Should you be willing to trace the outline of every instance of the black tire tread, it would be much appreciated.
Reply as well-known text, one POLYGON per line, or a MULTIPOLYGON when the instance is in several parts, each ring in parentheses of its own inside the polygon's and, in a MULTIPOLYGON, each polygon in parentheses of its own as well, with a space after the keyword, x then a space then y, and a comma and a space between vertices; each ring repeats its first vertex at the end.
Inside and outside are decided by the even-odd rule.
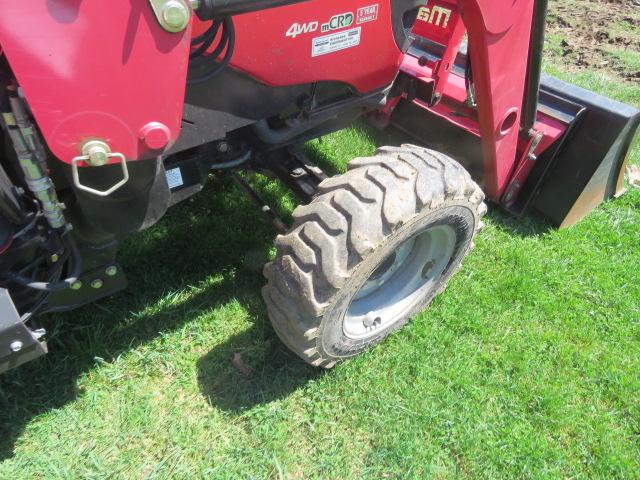
MULTIPOLYGON (((373 157, 357 158, 350 162, 346 173, 323 181, 319 188, 319 194, 310 204, 298 207, 293 213, 294 223, 289 233, 276 238, 277 253, 275 260, 265 265, 264 274, 268 282, 262 292, 275 331, 287 346, 307 362, 317 367, 330 368, 336 364, 335 359, 322 357, 317 346, 318 333, 323 314, 334 296, 349 278, 352 270, 393 231, 425 209, 434 210, 448 200, 465 200, 476 206, 479 219, 487 212, 482 190, 458 163, 441 153, 412 145, 403 145, 399 147, 382 147, 373 157)), ((476 231, 482 229, 482 222, 477 222, 476 231)))

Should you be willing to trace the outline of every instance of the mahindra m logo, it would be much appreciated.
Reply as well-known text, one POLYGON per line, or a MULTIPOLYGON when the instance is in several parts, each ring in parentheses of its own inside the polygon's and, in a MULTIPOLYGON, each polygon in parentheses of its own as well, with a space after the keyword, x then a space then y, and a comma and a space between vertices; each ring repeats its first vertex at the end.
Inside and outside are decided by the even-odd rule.
POLYGON ((435 5, 430 8, 426 6, 420 8, 418 14, 418 20, 443 28, 447 28, 452 12, 452 10, 439 6, 435 5))

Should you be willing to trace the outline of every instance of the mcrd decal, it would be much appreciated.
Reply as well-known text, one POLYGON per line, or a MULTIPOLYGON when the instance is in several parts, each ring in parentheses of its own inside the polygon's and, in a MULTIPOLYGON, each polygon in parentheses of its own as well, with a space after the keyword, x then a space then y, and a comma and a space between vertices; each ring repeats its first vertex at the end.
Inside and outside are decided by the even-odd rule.
POLYGON ((452 12, 452 10, 436 5, 430 8, 425 6, 420 8, 418 14, 418 20, 443 28, 447 28, 452 12))
POLYGON ((354 20, 354 15, 351 11, 343 14, 334 15, 329 21, 321 26, 321 32, 327 32, 347 27, 352 25, 354 20))

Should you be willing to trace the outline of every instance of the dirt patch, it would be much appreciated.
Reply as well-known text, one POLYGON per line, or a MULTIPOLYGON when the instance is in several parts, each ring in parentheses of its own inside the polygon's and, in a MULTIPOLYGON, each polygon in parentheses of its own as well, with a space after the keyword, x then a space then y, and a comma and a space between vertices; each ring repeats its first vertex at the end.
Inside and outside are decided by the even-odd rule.
POLYGON ((550 55, 562 57, 564 62, 578 68, 590 68, 605 69, 609 73, 626 81, 640 82, 640 0, 551 0, 548 24, 548 51, 550 55))

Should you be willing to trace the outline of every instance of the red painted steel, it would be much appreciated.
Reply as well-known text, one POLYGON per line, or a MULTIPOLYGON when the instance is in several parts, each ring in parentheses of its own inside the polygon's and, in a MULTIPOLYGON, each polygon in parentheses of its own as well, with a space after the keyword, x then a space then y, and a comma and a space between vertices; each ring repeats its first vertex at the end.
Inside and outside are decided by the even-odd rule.
MULTIPOLYGON (((230 65, 268 85, 283 86, 320 81, 341 81, 353 86, 357 91, 364 93, 385 87, 393 82, 402 58, 394 37, 392 26, 391 1, 363 0, 314 0, 289 6, 240 15, 234 18, 236 29, 236 48, 230 65), (356 29, 360 29, 358 46, 313 57, 313 39, 356 29), (322 25, 330 22, 333 17, 352 12, 354 18, 350 25, 334 30, 322 32, 322 25), (374 7, 368 15, 358 15, 359 10, 374 7), (297 33, 291 28, 298 24, 306 33, 297 33)), ((203 25, 194 25, 194 32, 204 31, 203 25)))
MULTIPOLYGON (((497 202, 502 200, 506 190, 511 187, 512 200, 519 190, 512 188, 514 184, 522 185, 534 163, 524 158, 531 141, 528 132, 520 132, 519 128, 525 85, 534 0, 495 1, 491 0, 430 0, 416 23, 413 33, 446 46, 442 61, 421 65, 415 57, 406 54, 400 70, 423 83, 434 83, 434 91, 443 93, 443 101, 437 105, 430 106, 419 100, 413 100, 414 104, 481 138, 483 147, 485 190, 489 198, 497 202), (461 37, 457 20, 458 10, 468 34, 468 46, 472 63, 477 105, 477 111, 466 105, 467 93, 464 78, 453 74, 439 75, 443 65, 455 58, 461 37), (443 12, 451 12, 447 17, 443 12)), ((567 126, 540 113, 534 131, 544 132, 544 138, 534 153, 538 154, 546 149, 566 131, 567 126)))
MULTIPOLYGON (((236 28, 236 49, 230 66, 268 85, 282 86, 321 81, 341 81, 364 93, 391 84, 399 69, 422 82, 433 84, 435 92, 443 95, 442 101, 432 106, 418 100, 414 103, 482 137, 486 191, 491 199, 500 200, 515 176, 527 175, 530 166, 522 159, 529 139, 518 130, 524 93, 534 0, 428 0, 416 23, 416 33, 447 46, 443 62, 422 66, 413 57, 401 55, 393 36, 391 0, 314 0, 234 17, 236 28), (460 17, 467 30, 477 98, 477 110, 465 105, 466 91, 464 79, 450 72, 464 30, 460 17), (319 44, 325 36, 352 31, 350 46, 328 53, 319 44), (341 14, 352 14, 351 20, 340 19, 341 14)), ((175 35, 161 30, 147 0, 84 1, 80 0, 0 0, 0 43, 51 150, 60 159, 69 163, 85 140, 99 138, 131 160, 159 154, 179 136, 188 61, 190 30, 175 35)), ((550 127, 544 119, 537 128, 547 133, 540 149, 548 145, 563 128, 550 127)), ((206 25, 196 19, 194 31, 199 33, 206 25)))
POLYGON ((440 0, 436 2, 426 1, 424 6, 419 9, 413 31, 418 35, 431 40, 442 45, 448 45, 454 32, 455 27, 458 23, 460 19, 460 15, 456 0, 440 0))
POLYGON ((518 142, 521 111, 525 89, 528 56, 533 14, 534 0, 506 0, 499 2, 492 0, 459 0, 461 14, 467 28, 469 40, 469 49, 473 68, 478 108, 478 115, 483 148, 485 180, 484 190, 492 199, 499 199, 507 186, 514 167, 518 142))
POLYGON ((97 138, 106 141, 114 151, 122 153, 130 160, 157 155, 179 137, 183 106, 188 58, 190 32, 171 34, 160 28, 147 0, 0 0, 0 42, 49 147, 57 157, 67 163, 80 154, 80 147, 85 140, 97 138))

